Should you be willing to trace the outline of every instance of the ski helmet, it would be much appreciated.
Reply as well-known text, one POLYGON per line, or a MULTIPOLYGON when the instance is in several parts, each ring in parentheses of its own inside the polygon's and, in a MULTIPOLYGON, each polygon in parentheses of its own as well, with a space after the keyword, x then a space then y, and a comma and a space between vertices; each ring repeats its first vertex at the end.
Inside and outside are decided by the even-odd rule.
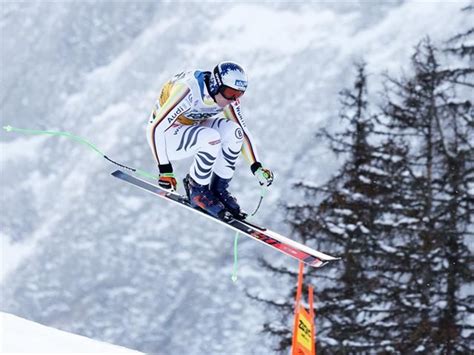
POLYGON ((213 78, 215 81, 215 94, 219 93, 223 94, 221 95, 228 100, 235 100, 244 94, 247 87, 247 76, 243 68, 235 62, 226 61, 220 63, 214 68, 213 73, 213 78))

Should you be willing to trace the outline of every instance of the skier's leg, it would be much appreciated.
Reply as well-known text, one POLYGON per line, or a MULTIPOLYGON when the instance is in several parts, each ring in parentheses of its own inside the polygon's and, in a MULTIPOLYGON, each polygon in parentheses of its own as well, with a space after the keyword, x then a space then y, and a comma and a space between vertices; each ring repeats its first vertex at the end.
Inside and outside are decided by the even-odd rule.
POLYGON ((188 190, 191 205, 203 209, 213 216, 223 218, 226 212, 225 207, 220 201, 209 189, 209 185, 211 178, 214 164, 221 149, 221 142, 219 133, 212 128, 200 125, 191 126, 175 125, 170 128, 165 134, 166 143, 168 156, 171 161, 184 159, 191 156, 195 156, 189 172, 185 180, 185 186, 188 190))
POLYGON ((218 176, 225 179, 230 179, 233 177, 236 162, 241 152, 243 141, 243 133, 241 127, 236 123, 228 119, 222 118, 212 120, 208 120, 202 124, 217 131, 221 138, 221 149, 215 163, 213 171, 218 176))
POLYGON ((219 134, 216 130, 201 125, 187 126, 179 124, 173 126, 165 132, 165 136, 168 156, 171 161, 179 160, 194 156, 194 160, 190 168, 189 173, 194 180, 201 185, 208 185, 210 181, 212 171, 218 155, 221 149, 221 142, 219 134))
POLYGON ((236 123, 230 120, 221 118, 206 122, 206 125, 217 130, 221 137, 221 149, 214 166, 210 189, 219 199, 224 205, 235 217, 244 218, 245 214, 241 212, 240 206, 234 196, 231 195, 228 190, 229 184, 234 174, 236 162, 240 154, 243 142, 243 133, 241 127, 236 123))

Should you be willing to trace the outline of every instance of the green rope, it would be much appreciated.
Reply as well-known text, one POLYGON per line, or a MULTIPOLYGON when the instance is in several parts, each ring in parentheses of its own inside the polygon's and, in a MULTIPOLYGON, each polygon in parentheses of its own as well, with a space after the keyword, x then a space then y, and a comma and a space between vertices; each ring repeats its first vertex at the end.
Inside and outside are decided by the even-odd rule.
POLYGON ((59 131, 41 130, 36 130, 16 128, 9 125, 2 128, 8 132, 15 132, 34 135, 39 135, 62 136, 74 140, 86 146, 110 162, 121 167, 132 171, 139 175, 150 178, 158 178, 152 174, 142 170, 129 167, 125 165, 119 163, 111 159, 97 148, 96 146, 83 138, 72 134, 68 132, 59 131))

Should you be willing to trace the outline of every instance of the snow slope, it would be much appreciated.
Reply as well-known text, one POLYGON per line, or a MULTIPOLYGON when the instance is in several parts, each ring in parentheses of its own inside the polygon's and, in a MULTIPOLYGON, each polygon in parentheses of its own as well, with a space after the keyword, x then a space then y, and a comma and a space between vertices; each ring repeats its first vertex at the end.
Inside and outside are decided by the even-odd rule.
POLYGON ((33 322, 8 313, 0 312, 0 353, 65 353, 69 354, 73 353, 130 354, 141 354, 140 352, 125 348, 97 341, 81 336, 62 331, 33 322))

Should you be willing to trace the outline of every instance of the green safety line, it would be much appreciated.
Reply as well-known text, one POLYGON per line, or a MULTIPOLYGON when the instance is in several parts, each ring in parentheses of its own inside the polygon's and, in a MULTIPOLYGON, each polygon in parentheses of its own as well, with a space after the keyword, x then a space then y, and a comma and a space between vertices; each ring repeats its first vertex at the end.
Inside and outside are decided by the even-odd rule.
POLYGON ((8 132, 15 132, 28 134, 35 135, 39 135, 62 136, 74 140, 86 146, 110 162, 121 167, 132 171, 138 175, 149 178, 157 178, 157 176, 145 171, 126 166, 111 159, 101 151, 93 144, 81 137, 72 134, 68 132, 61 131, 41 130, 36 130, 16 128, 9 125, 3 127, 4 130, 8 132))

